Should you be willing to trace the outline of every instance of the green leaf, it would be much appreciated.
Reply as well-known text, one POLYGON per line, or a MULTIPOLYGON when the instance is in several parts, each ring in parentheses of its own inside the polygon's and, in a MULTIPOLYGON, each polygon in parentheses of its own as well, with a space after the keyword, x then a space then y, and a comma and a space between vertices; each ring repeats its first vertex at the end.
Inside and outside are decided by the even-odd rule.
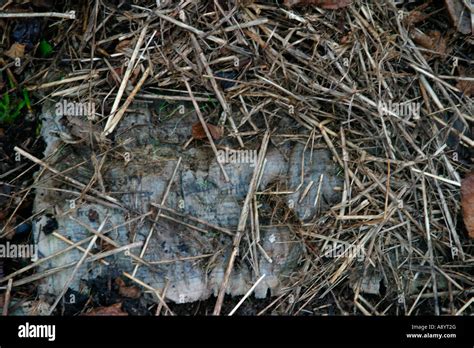
POLYGON ((39 46, 39 52, 41 57, 45 58, 50 56, 53 52, 53 48, 51 44, 47 41, 44 39, 42 39, 39 46))
POLYGON ((24 87, 22 91, 23 95, 23 98, 25 102, 28 109, 30 110, 31 108, 31 102, 29 97, 28 90, 25 88, 24 87))
POLYGON ((5 93, 0 100, 0 123, 11 123, 15 121, 21 114, 22 110, 30 105, 30 101, 28 93, 26 89, 21 92, 23 92, 23 99, 18 99, 14 94, 11 99, 9 93, 5 93))
POLYGON ((35 132, 36 136, 39 136, 41 134, 42 124, 41 122, 38 122, 35 132))
POLYGON ((13 80, 9 74, 8 77, 9 87, 12 89, 16 87, 16 86, 13 80))
POLYGON ((8 120, 10 112, 10 97, 8 93, 4 93, 1 100, 0 101, 0 122, 8 122, 8 120))

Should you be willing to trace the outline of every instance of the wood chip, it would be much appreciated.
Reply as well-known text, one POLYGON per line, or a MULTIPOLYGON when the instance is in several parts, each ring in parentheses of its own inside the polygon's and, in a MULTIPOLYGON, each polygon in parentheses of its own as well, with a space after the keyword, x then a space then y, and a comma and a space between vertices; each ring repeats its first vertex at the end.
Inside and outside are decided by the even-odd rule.
MULTIPOLYGON (((207 137, 205 132, 200 122, 196 122, 192 127, 192 137, 199 140, 206 139, 207 137)), ((217 126, 207 123, 207 126, 211 134, 213 139, 216 140, 220 139, 223 135, 224 131, 222 127, 217 126)))

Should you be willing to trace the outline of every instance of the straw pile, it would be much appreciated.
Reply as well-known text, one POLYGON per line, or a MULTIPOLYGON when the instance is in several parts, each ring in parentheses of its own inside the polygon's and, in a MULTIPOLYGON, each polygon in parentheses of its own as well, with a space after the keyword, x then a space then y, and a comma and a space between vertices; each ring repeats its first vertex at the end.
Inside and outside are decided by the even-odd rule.
MULTIPOLYGON (((305 252, 282 294, 274 299, 260 314, 355 314, 372 315, 463 314, 472 313, 474 249, 463 228, 459 192, 462 178, 470 170, 473 142, 468 126, 473 120, 473 101, 461 87, 474 81, 459 72, 473 62, 468 39, 450 28, 446 13, 435 5, 396 7, 392 1, 357 1, 336 11, 313 6, 288 8, 271 1, 165 1, 140 1, 139 5, 94 1, 76 11, 77 20, 51 19, 61 31, 56 41, 59 54, 28 82, 30 90, 45 91, 44 98, 74 98, 99 104, 95 147, 97 152, 106 151, 113 139, 113 131, 136 101, 152 103, 157 100, 200 103, 213 102, 214 108, 203 117, 207 123, 225 125, 224 137, 233 139, 237 148, 264 142, 268 133, 273 147, 297 139, 312 149, 325 147, 330 150, 344 180, 341 202, 315 221, 297 224, 293 216, 282 211, 283 196, 268 194, 258 198, 275 202, 275 223, 291 225, 296 238, 304 242, 305 252), (282 118, 291 118, 287 132, 273 131, 282 118), (64 79, 57 78, 65 69, 71 71, 64 79)), ((245 255, 248 245, 237 238, 241 255, 245 255)), ((220 296, 215 307, 218 314, 223 300, 220 296)), ((64 10, 75 7, 69 2, 64 10)))

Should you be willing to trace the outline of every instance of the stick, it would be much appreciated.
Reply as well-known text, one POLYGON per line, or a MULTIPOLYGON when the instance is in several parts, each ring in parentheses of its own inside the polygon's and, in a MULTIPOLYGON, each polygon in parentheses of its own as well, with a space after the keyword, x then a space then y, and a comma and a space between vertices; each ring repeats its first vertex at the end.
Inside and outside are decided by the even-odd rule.
POLYGON ((248 291, 238 303, 232 310, 228 315, 228 316, 232 316, 238 309, 242 304, 254 290, 263 279, 265 278, 266 274, 263 274, 248 291))
POLYGON ((137 41, 137 43, 131 57, 129 62, 127 68, 112 107, 110 115, 105 126, 104 133, 110 134, 106 132, 110 126, 114 114, 118 108, 119 103, 127 85, 129 79, 133 71, 136 59, 139 53, 140 48, 143 42, 148 28, 148 23, 143 28, 137 41))
POLYGON ((10 301, 12 287, 13 281, 11 278, 8 282, 6 291, 5 296, 2 314, 3 316, 7 316, 8 314, 8 309, 10 301))
POLYGON ((193 93, 189 84, 187 80, 185 79, 184 78, 184 82, 190 96, 197 115, 199 119, 213 150, 217 160, 217 162, 224 176, 224 177, 226 184, 230 180, 222 164, 218 159, 218 154, 217 149, 214 142, 211 134, 208 128, 203 116, 197 103, 194 97, 193 93))
MULTIPOLYGON (((51 167, 46 163, 42 161, 25 151, 20 148, 15 146, 14 150, 30 160, 44 167, 53 173, 61 177, 70 183, 82 189, 86 189, 86 185, 78 181, 63 174, 57 170, 51 167)), ((102 198, 119 206, 120 206, 119 201, 94 189, 91 188, 90 191, 102 198)))
MULTIPOLYGON (((190 33, 191 41, 196 51, 197 55, 205 69, 210 79, 212 87, 215 92, 216 96, 220 103, 224 111, 225 115, 229 120, 234 134, 238 134, 238 130, 232 117, 230 113, 230 109, 217 83, 212 70, 210 67, 208 62, 196 38, 193 34, 190 33)), ((243 141, 239 135, 235 135, 241 147, 244 147, 243 141)))
POLYGON ((244 233, 249 212, 249 207, 255 192, 258 177, 265 158, 269 140, 270 138, 270 134, 267 130, 263 138, 257 165, 255 167, 253 175, 250 183, 248 192, 244 202, 237 229, 237 232, 234 238, 233 247, 224 276, 224 278, 219 291, 213 314, 216 315, 220 315, 225 294, 229 280, 237 254, 238 254, 240 242, 244 233))
POLYGON ((428 205, 426 191, 426 181, 425 176, 422 176, 422 189, 423 205, 423 209, 425 220, 425 226, 427 237, 428 251, 430 259, 431 271, 431 276, 432 280, 434 297, 435 311, 436 315, 440 315, 439 301, 437 293, 437 285, 435 267, 433 249, 431 237, 430 224, 428 212, 428 205))
POLYGON ((145 71, 143 75, 133 90, 127 98, 123 105, 117 113, 112 117, 109 116, 108 123, 105 128, 102 134, 104 136, 111 134, 120 121, 123 116, 130 105, 133 101, 136 95, 143 85, 148 77, 151 70, 150 65, 145 71))
MULTIPOLYGON (((168 196, 170 190, 173 183, 181 162, 182 158, 180 157, 178 160, 171 177, 164 194, 160 205, 164 205, 168 196)), ((145 243, 140 253, 140 258, 143 258, 154 230, 155 228, 155 224, 157 223, 160 216, 160 211, 158 211, 154 222, 151 227, 146 239, 145 243)), ((132 273, 132 276, 135 276, 139 266, 137 263, 132 273)))
POLYGON ((67 19, 76 19, 76 16, 75 11, 70 11, 66 13, 53 12, 33 13, 0 13, 0 18, 23 18, 42 17, 53 17, 67 19))
MULTIPOLYGON (((205 32, 204 32, 186 24, 166 15, 157 10, 157 11, 153 12, 159 17, 174 24, 199 36, 205 36, 205 32)), ((206 36, 206 38, 221 45, 225 45, 227 42, 224 40, 219 38, 212 35, 208 35, 210 36, 206 36)))
POLYGON ((160 209, 163 210, 170 212, 179 216, 203 225, 224 233, 228 235, 233 236, 236 234, 234 233, 228 229, 212 224, 209 223, 201 219, 192 216, 188 214, 182 214, 173 209, 154 203, 150 203, 151 205, 160 209))
MULTIPOLYGON (((13 282, 13 286, 16 287, 24 285, 47 277, 59 272, 65 269, 75 266, 77 263, 74 261, 65 265, 59 266, 45 271, 39 274, 34 274, 30 276, 21 279, 13 282)), ((143 242, 136 242, 126 245, 122 246, 112 250, 95 254, 85 259, 84 263, 90 263, 96 261, 100 261, 104 258, 109 257, 116 254, 121 252, 130 250, 130 249, 142 246, 143 242)))
MULTIPOLYGON (((74 221, 80 225, 85 228, 90 232, 94 234, 108 243, 117 248, 121 247, 118 243, 108 237, 97 231, 81 221, 76 219, 72 217, 69 218, 74 221)), ((132 253, 131 253, 127 256, 129 256, 136 261, 151 267, 151 265, 146 261, 132 253)))

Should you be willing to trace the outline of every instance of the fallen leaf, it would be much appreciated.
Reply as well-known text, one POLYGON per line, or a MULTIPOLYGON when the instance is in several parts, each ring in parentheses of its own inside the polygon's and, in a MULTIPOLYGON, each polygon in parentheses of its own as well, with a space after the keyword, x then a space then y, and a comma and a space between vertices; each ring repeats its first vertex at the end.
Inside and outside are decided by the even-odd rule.
POLYGON ((99 243, 99 245, 101 252, 111 251, 112 250, 116 248, 115 246, 103 240, 102 239, 99 243))
MULTIPOLYGON (((199 140, 203 139, 207 139, 207 136, 205 131, 200 122, 196 123, 192 126, 192 137, 199 140)), ((211 134, 211 135, 214 140, 217 140, 223 136, 223 128, 210 124, 206 123, 208 129, 211 134)))
POLYGON ((320 8, 334 10, 349 6, 352 2, 352 0, 285 0, 284 5, 288 7, 300 6, 313 5, 320 8))
POLYGON ((416 29, 410 32, 412 37, 413 41, 421 46, 438 54, 442 55, 446 54, 447 50, 447 44, 446 40, 438 30, 431 31, 426 34, 416 29))
POLYGON ((456 87, 462 91, 464 95, 472 97, 473 95, 474 97, 474 81, 470 81, 462 80, 458 82, 456 87))
POLYGON ((128 313, 124 312, 121 307, 122 307, 122 303, 120 302, 107 307, 98 307, 93 309, 89 312, 83 315, 86 316, 128 316, 128 313))
POLYGON ((6 53, 4 54, 13 59, 19 58, 23 58, 24 56, 25 50, 25 46, 26 45, 15 42, 10 48, 9 50, 5 52, 6 53))
POLYGON ((141 295, 141 291, 138 287, 132 286, 126 286, 124 280, 120 278, 116 278, 114 283, 118 286, 119 294, 124 297, 135 299, 139 298, 141 295))
MULTIPOLYGON (((457 83, 456 87, 462 91, 464 95, 469 96, 469 97, 474 96, 474 81, 462 80, 461 80, 457 83)), ((459 70, 460 77, 468 77, 473 78, 474 69, 464 69, 460 64, 458 67, 458 72, 459 70)))
POLYGON ((130 49, 131 40, 125 40, 121 41, 116 45, 115 50, 116 52, 123 53, 130 49))
POLYGON ((468 174, 461 182, 461 202, 463 214, 464 223, 468 232, 469 237, 474 239, 474 171, 468 174))
MULTIPOLYGON (((116 84, 118 88, 119 87, 122 81, 124 69, 125 70, 123 66, 122 67, 118 67, 114 69, 115 74, 110 71, 109 72, 107 77, 108 81, 112 84, 116 84)), ((132 85, 136 85, 135 84, 138 79, 140 71, 140 67, 137 66, 132 73, 129 79, 129 80, 132 85)))
POLYGON ((406 26, 411 27, 418 23, 422 22, 430 16, 428 15, 427 15, 422 12, 417 10, 414 10, 410 12, 410 13, 406 18, 405 16, 404 22, 406 26))
POLYGON ((351 31, 350 31, 340 39, 340 44, 343 45, 349 44, 354 41, 354 33, 351 31))

